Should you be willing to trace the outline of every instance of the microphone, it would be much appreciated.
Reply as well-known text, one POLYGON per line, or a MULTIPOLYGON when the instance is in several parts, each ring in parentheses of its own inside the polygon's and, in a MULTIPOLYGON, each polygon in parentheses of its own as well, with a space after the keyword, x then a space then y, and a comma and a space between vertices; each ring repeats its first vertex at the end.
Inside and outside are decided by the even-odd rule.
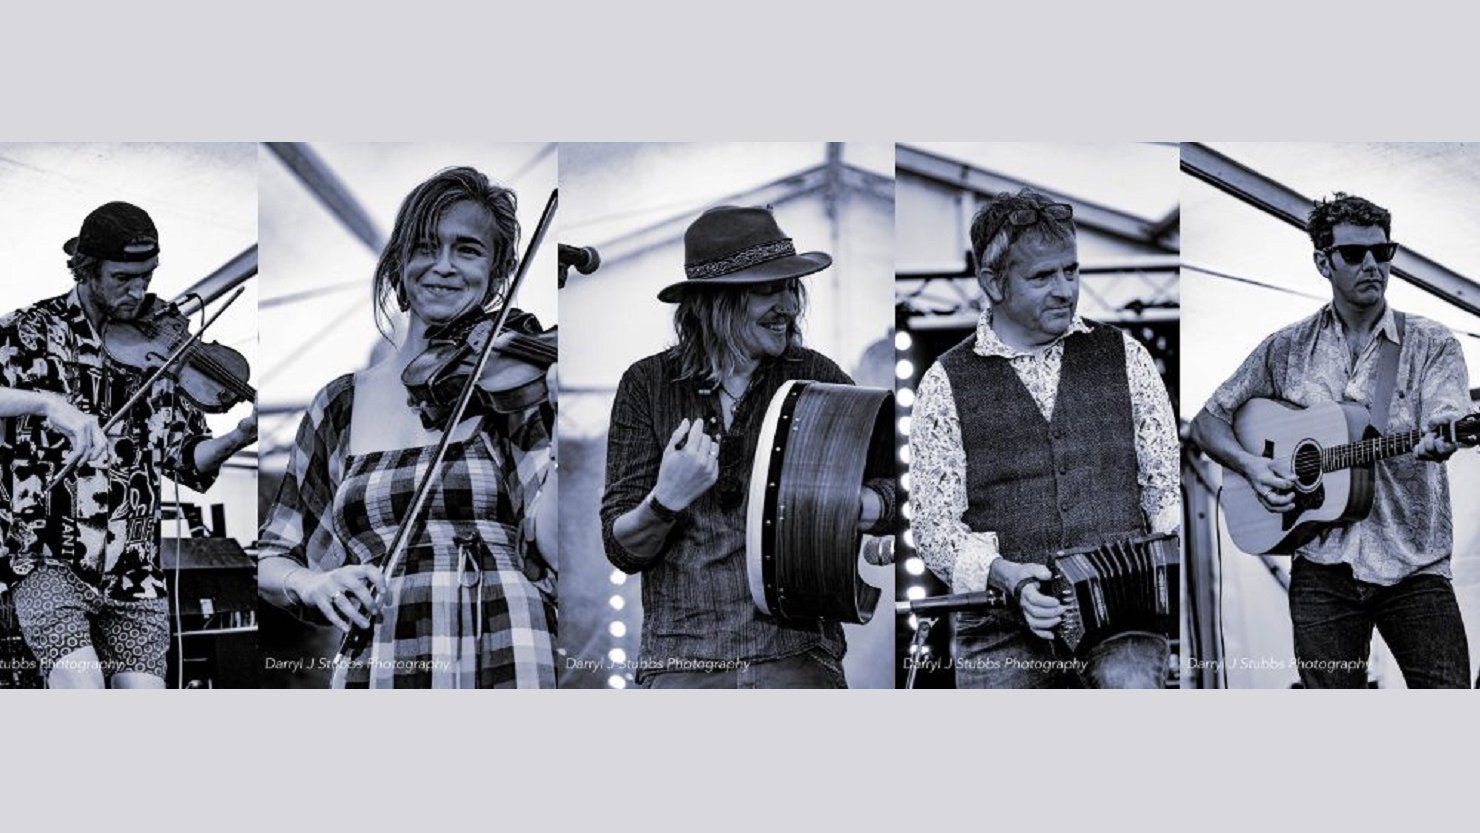
POLYGON ((573 267, 581 274, 588 275, 597 270, 602 262, 597 250, 592 247, 578 247, 565 244, 557 244, 558 256, 558 262, 561 267, 573 267))
POLYGON ((897 615, 918 614, 934 614, 970 610, 1001 608, 1006 606, 1006 598, 1000 591, 994 590, 962 593, 912 600, 898 601, 895 606, 897 615))

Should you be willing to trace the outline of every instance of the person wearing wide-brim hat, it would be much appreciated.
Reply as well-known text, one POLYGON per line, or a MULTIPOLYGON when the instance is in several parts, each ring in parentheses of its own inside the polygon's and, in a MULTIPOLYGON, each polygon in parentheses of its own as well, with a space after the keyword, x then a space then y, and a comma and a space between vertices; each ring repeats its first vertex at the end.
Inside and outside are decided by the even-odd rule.
POLYGON ((164 374, 134 406, 122 411, 142 382, 104 357, 103 338, 109 327, 143 316, 155 300, 146 293, 160 259, 160 235, 144 208, 114 200, 87 213, 77 234, 61 245, 75 283, 69 291, 0 317, 0 425, 9 452, 0 457, 0 580, 10 584, 18 625, 44 683, 55 688, 163 688, 170 637, 168 585, 159 557, 163 476, 202 493, 210 487, 226 458, 256 441, 256 411, 220 437, 213 437, 200 410, 178 391, 174 374, 164 374))
MULTIPOLYGON (((803 278, 832 266, 829 254, 798 251, 767 208, 721 206, 706 211, 685 231, 685 279, 664 287, 657 299, 674 305, 675 347, 637 361, 624 373, 615 397, 608 440, 606 486, 601 508, 605 553, 618 570, 642 574, 643 623, 637 682, 651 688, 846 687, 841 661, 845 646, 839 623, 792 623, 760 614, 752 603, 745 568, 745 503, 751 464, 767 405, 782 383, 795 379, 852 385, 852 381, 831 359, 802 346, 799 324, 805 301, 803 278)), ((873 532, 893 528, 895 499, 893 479, 871 479, 860 492, 860 528, 873 532)))

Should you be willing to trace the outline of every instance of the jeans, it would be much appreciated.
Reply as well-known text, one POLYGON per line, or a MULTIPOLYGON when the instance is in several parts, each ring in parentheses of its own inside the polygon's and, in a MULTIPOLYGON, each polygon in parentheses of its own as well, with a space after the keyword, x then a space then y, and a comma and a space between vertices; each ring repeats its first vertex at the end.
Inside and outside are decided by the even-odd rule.
POLYGON ((961 613, 956 616, 955 655, 952 660, 957 688, 1164 688, 1169 661, 1169 640, 1163 635, 1141 632, 1122 633, 1094 645, 1083 655, 1074 655, 1056 643, 1034 635, 1013 612, 993 611, 985 614, 961 613))
POLYGON ((1297 557, 1292 565, 1289 593, 1295 654, 1301 682, 1307 688, 1365 688, 1374 625, 1389 646, 1409 688, 1469 688, 1470 682, 1468 646, 1461 615, 1450 580, 1442 576, 1423 574, 1410 576, 1389 587, 1356 580, 1348 564, 1322 565, 1297 557))
POLYGON ((726 663, 724 667, 714 670, 685 670, 663 671, 645 675, 640 687, 655 689, 755 689, 759 688, 782 689, 836 689, 847 688, 840 660, 834 658, 823 650, 814 648, 802 654, 775 660, 726 663))

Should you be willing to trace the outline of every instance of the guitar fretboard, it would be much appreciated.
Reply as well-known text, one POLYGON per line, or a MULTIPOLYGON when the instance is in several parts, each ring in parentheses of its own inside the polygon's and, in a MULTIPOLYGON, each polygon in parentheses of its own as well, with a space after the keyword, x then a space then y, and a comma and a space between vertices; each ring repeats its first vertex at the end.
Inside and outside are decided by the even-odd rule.
POLYGON ((1344 445, 1323 449, 1321 453, 1321 467, 1323 472, 1330 472, 1372 463, 1379 460, 1408 453, 1418 444, 1424 433, 1418 429, 1406 432, 1368 439, 1344 445))

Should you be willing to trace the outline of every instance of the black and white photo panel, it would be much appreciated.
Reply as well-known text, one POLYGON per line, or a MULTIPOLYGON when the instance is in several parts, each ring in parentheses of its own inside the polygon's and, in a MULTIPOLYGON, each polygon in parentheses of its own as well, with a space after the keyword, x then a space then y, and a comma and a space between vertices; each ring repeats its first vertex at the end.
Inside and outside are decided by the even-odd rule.
POLYGON ((554 144, 268 144, 261 150, 263 474, 259 501, 258 577, 263 627, 261 665, 264 687, 536 688, 556 686, 558 548, 554 446, 558 346, 555 242, 557 149, 554 144))
POLYGON ((1190 632, 1183 563, 1185 533, 1179 478, 1178 386, 1180 339, 1178 147, 1168 144, 917 143, 897 144, 895 376, 899 403, 902 516, 907 519, 896 570, 899 619, 894 681, 901 688, 1175 688, 1189 684, 1185 660, 1190 632))
POLYGON ((894 211, 893 149, 885 143, 568 144, 561 145, 562 249, 572 260, 560 299, 566 331, 561 367, 561 685, 579 688, 892 688, 894 622, 891 560, 900 517, 893 381, 892 267, 894 211))
POLYGON ((1199 686, 1241 688, 1471 687, 1477 658, 1472 627, 1480 612, 1480 458, 1472 449, 1480 438, 1475 368, 1480 360, 1480 225, 1470 208, 1480 199, 1480 145, 1460 144, 1183 143, 1181 151, 1187 351, 1183 367, 1182 413, 1191 418, 1182 478, 1189 505, 1188 570, 1198 636, 1193 676, 1199 686))
POLYGON ((10 273, 0 292, 0 688, 250 688, 258 685, 255 567, 249 551, 256 537, 257 435, 255 392, 260 364, 257 336, 258 283, 256 151, 254 144, 134 144, 0 143, 0 252, 10 273))

